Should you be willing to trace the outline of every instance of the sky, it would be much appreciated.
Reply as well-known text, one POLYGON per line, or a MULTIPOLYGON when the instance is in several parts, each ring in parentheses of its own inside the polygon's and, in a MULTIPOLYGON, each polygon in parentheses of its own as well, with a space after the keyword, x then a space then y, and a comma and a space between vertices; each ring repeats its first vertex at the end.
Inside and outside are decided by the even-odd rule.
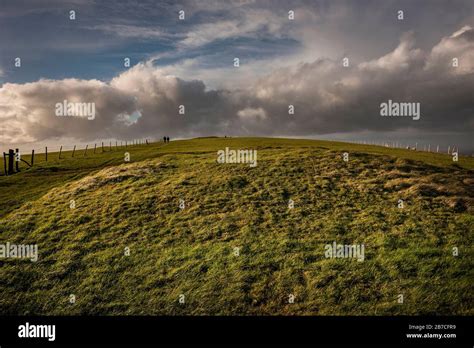
POLYGON ((0 0, 0 147, 87 143, 108 139, 181 138, 200 136, 276 136, 360 141, 385 141, 425 145, 458 146, 461 153, 474 152, 473 136, 474 124, 474 0, 367 1, 223 0, 178 1, 0 0), (390 100, 402 103, 420 103, 420 120, 409 117, 381 117, 381 104, 390 100), (57 104, 65 102, 94 104, 95 118, 56 116, 57 104), (182 104, 185 114, 178 113, 182 104), (180 11, 184 11, 184 19, 180 19, 180 11), (288 113, 291 104, 295 113, 288 113), (128 57, 130 65, 123 64, 128 57))

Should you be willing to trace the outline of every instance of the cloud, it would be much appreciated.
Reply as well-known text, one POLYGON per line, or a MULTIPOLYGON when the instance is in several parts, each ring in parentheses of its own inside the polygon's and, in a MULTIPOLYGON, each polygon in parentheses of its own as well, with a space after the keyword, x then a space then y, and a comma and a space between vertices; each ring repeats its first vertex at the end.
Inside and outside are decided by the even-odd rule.
POLYGON ((466 57, 474 54, 474 47, 464 39, 461 43, 459 35, 470 37, 465 30, 463 33, 444 38, 430 52, 425 53, 415 47, 413 34, 409 33, 403 35, 398 46, 391 52, 379 58, 344 68, 341 61, 321 59, 291 68, 280 69, 259 80, 253 87, 251 94, 255 95, 258 101, 253 103, 254 107, 261 107, 268 113, 268 124, 262 124, 258 131, 275 134, 279 133, 305 135, 342 132, 375 131, 391 131, 403 129, 415 129, 419 132, 448 131, 471 132, 474 125, 472 114, 474 104, 470 95, 474 87, 474 76, 470 63, 463 59, 464 68, 457 70, 443 61, 433 59, 433 57, 455 56, 466 57), (379 110, 380 103, 389 99, 402 102, 419 102, 421 106, 421 120, 415 122, 396 118, 388 119, 380 117, 379 110), (295 106, 295 114, 293 118, 288 117, 287 107, 291 104, 295 106), (278 126, 269 127, 271 123, 278 126))
POLYGON ((269 34, 275 37, 281 37, 284 33, 284 27, 287 27, 289 23, 287 16, 283 13, 278 14, 273 11, 265 9, 248 9, 241 11, 234 9, 235 14, 230 18, 211 23, 205 23, 194 26, 191 30, 187 32, 186 37, 178 45, 185 48, 201 46, 215 41, 229 38, 250 37, 254 38, 260 35, 265 35, 269 34))
POLYGON ((137 109, 136 103, 132 96, 110 86, 103 82, 96 80, 65 79, 57 81, 53 80, 40 80, 34 83, 18 84, 5 83, 0 89, 1 137, 0 142, 11 143, 25 142, 70 136, 79 139, 90 139, 113 136, 122 127, 117 115, 126 113, 130 114, 137 109), (66 100, 73 102, 92 102, 96 104, 96 118, 92 121, 77 117, 55 117, 55 105, 66 100))
POLYGON ((437 132, 472 132, 474 128, 472 92, 474 88, 474 72, 471 58, 474 53, 473 28, 465 27, 442 39, 428 53, 417 48, 413 34, 404 34, 396 48, 381 57, 344 67, 341 60, 319 59, 278 69, 234 89, 208 89, 203 80, 185 80, 172 74, 169 69, 154 66, 152 62, 141 63, 118 75, 109 82, 76 79, 46 80, 23 84, 6 83, 0 89, 1 141, 11 143, 70 137, 85 140, 115 137, 121 139, 141 137, 160 137, 164 134, 183 137, 206 135, 286 135, 303 136, 321 134, 367 131, 389 131, 414 130, 422 133, 437 132), (421 119, 415 122, 409 118, 380 118, 379 105, 388 99, 404 102, 419 102, 421 106, 421 119), (96 118, 91 121, 72 117, 64 118, 54 116, 54 104, 64 100, 96 103, 96 118), (459 67, 453 67, 450 63, 453 56, 459 57, 459 67), (288 105, 294 105, 295 115, 288 115, 288 105), (185 115, 179 115, 178 109, 180 105, 185 105, 185 115))
POLYGON ((246 120, 263 120, 267 118, 267 115, 265 111, 261 108, 247 108, 240 110, 236 113, 241 119, 246 120))
POLYGON ((363 70, 375 71, 379 70, 399 73, 410 68, 418 68, 417 63, 421 63, 423 60, 423 54, 421 50, 414 48, 415 44, 414 32, 408 32, 403 35, 397 48, 391 52, 377 59, 367 62, 363 62, 358 66, 363 70))
POLYGON ((465 74, 474 73, 474 29, 470 26, 464 26, 450 36, 444 38, 435 46, 433 48, 427 60, 426 69, 431 71, 437 68, 449 73, 458 74, 465 74), (453 70, 453 59, 457 59, 458 67, 453 70))
POLYGON ((167 38, 173 36, 159 28, 155 27, 146 27, 130 24, 102 24, 89 28, 92 30, 99 30, 107 33, 111 33, 124 38, 152 39, 161 38, 167 38))

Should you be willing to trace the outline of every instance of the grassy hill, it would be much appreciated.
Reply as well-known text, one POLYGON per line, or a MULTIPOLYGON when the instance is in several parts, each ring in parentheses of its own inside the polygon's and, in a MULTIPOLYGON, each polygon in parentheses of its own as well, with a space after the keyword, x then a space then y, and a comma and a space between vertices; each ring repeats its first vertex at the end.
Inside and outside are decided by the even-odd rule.
POLYGON ((260 138, 204 138, 130 147, 131 162, 124 163, 124 149, 83 157, 52 159, 46 163, 39 157, 36 166, 19 174, 0 178, 0 243, 39 244, 39 261, 0 259, 0 314, 239 314, 290 315, 474 314, 474 254, 473 243, 474 159, 463 157, 455 164, 448 155, 324 141, 260 138), (225 148, 258 150, 258 165, 253 169, 247 164, 218 164, 216 152, 225 148), (324 247, 334 242, 345 244, 365 244, 365 261, 325 258, 324 247), (349 162, 342 161, 342 152, 349 152, 349 162), (68 301, 71 294, 77 296, 74 305, 68 301), (405 298, 402 304, 396 302, 400 293, 405 298), (294 209, 287 208, 289 199, 294 201, 294 209), (459 256, 453 256, 453 247, 459 248, 459 256), (404 208, 397 207, 399 199, 404 200, 404 208), (178 302, 182 293, 185 297, 185 304, 178 302), (289 295, 294 295, 294 303, 289 303, 289 295))

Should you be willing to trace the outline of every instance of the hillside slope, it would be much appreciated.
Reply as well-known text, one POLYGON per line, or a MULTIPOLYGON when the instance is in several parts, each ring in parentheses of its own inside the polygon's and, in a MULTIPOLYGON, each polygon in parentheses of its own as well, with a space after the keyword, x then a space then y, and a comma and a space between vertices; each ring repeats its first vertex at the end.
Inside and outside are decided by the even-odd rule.
POLYGON ((436 165, 385 154, 374 154, 369 148, 320 142, 272 139, 199 139, 172 143, 153 158, 97 169, 82 177, 50 188, 46 194, 25 203, 0 219, 0 243, 39 244, 39 262, 13 259, 0 260, 0 314, 262 314, 340 315, 423 314, 474 314, 474 263, 473 170, 457 165, 436 165), (258 149, 258 165, 253 169, 247 164, 220 164, 216 162, 216 151, 226 147, 258 149), (325 246, 334 242, 345 244, 365 244, 365 257, 363 261, 325 258, 325 246), (342 147, 349 148, 349 162, 342 161, 342 147), (453 256, 453 247, 459 248, 459 256, 453 256), (76 298, 74 305, 68 301, 72 293, 76 298), (401 293, 404 299, 402 305, 396 301, 401 293), (287 207, 290 199, 294 201, 294 209, 287 207), (399 199, 404 200, 404 208, 398 208, 399 199), (180 295, 184 295, 185 303, 179 303, 180 295), (289 303, 290 294, 294 296, 294 303, 289 303))

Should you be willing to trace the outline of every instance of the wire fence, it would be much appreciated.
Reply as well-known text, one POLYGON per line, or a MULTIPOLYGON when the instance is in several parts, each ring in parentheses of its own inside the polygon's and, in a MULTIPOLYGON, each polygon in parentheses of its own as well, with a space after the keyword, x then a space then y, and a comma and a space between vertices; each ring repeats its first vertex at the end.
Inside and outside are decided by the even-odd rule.
POLYGON ((382 146, 383 147, 396 148, 410 150, 444 154, 452 155, 454 153, 460 155, 459 151, 459 147, 456 145, 450 145, 446 147, 441 147, 437 144, 418 144, 417 142, 413 143, 404 143, 396 141, 362 141, 356 140, 358 141, 350 141, 353 143, 364 145, 382 146))
MULTIPOLYGON (((92 144, 86 144, 80 148, 75 145, 67 145, 45 146, 40 153, 37 148, 30 151, 32 152, 21 152, 19 148, 11 149, 3 153, 3 176, 10 175, 20 172, 20 165, 29 167, 33 167, 40 159, 42 163, 50 161, 71 158, 77 158, 91 156, 102 153, 116 151, 121 149, 125 149, 140 145, 148 145, 157 142, 146 139, 138 139, 130 141, 103 141, 92 144)), ((162 140, 166 143, 166 137, 162 140)))

